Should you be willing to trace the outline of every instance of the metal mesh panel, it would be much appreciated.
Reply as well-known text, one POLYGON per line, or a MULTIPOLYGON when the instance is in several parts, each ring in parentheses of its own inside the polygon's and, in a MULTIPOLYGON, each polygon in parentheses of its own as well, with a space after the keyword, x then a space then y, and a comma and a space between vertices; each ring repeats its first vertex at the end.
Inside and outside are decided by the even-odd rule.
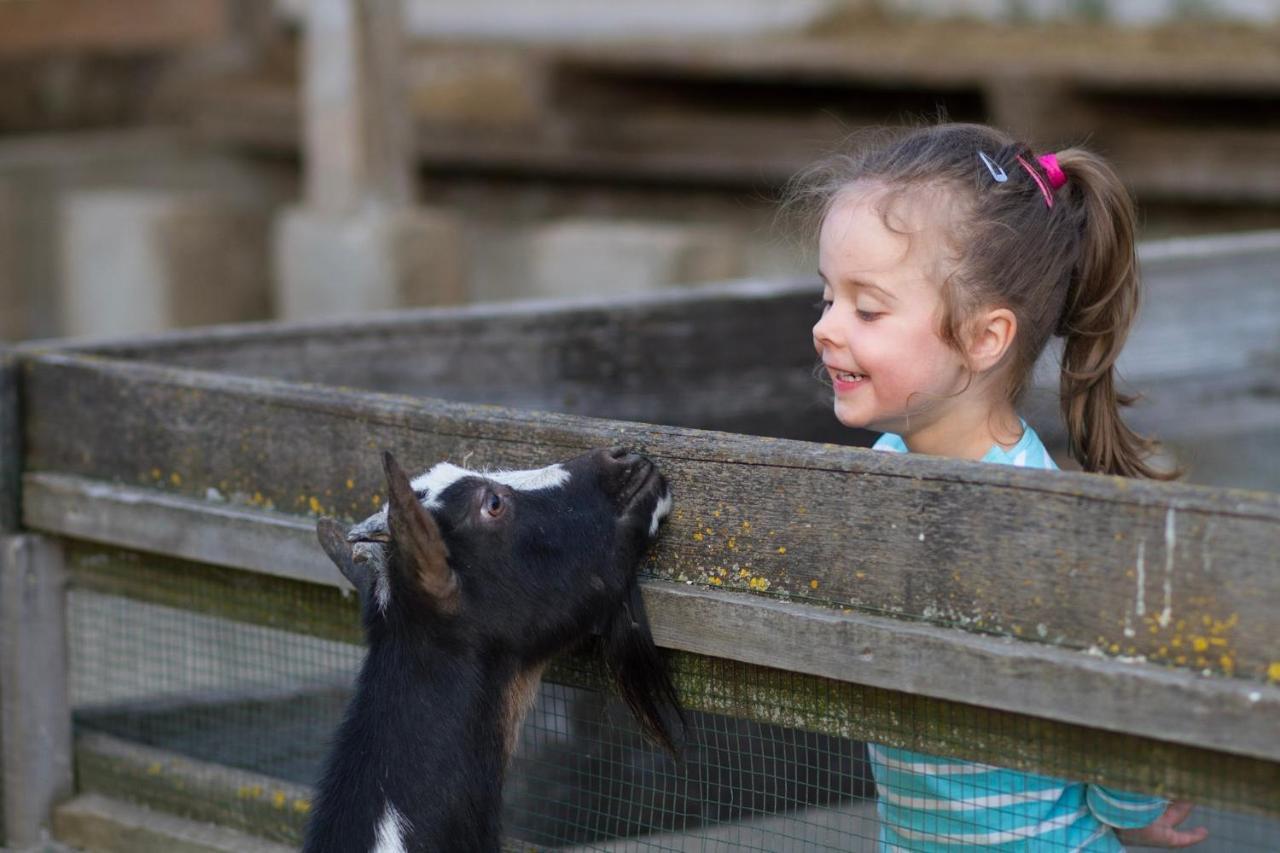
MULTIPOLYGON (((1162 790, 1175 777, 1154 742, 1062 727, 1044 729, 1026 718, 741 664, 676 654, 670 658, 688 711, 688 733, 678 762, 645 741, 590 655, 570 656, 553 667, 521 734, 506 790, 505 830, 513 847, 585 850, 773 851, 877 849, 877 792, 864 741, 1009 765, 1136 790, 1162 790)), ((314 782, 361 659, 354 603, 334 590, 289 581, 265 586, 249 574, 123 554, 73 550, 70 607, 73 701, 82 745, 78 753, 80 784, 201 818, 216 820, 295 843, 310 807, 306 787, 314 782)), ((1203 789, 1182 792, 1217 804, 1245 803, 1250 814, 1200 807, 1187 825, 1209 825, 1212 837, 1198 851, 1271 851, 1280 843, 1280 823, 1261 814, 1276 805, 1256 802, 1258 784, 1228 759, 1204 753, 1203 789)))

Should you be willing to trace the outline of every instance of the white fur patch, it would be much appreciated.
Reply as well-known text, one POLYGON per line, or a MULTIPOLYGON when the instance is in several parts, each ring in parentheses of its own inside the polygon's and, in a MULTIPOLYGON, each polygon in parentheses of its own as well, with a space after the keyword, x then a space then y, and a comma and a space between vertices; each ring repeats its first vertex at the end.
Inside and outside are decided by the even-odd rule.
POLYGON ((405 838, 411 827, 407 820, 389 801, 382 817, 379 822, 376 833, 375 840, 371 853, 406 853, 405 838))
MULTIPOLYGON (((439 498, 452 484, 466 477, 475 477, 492 480, 521 491, 536 491, 562 486, 570 480, 571 473, 559 463, 537 469, 486 472, 469 470, 443 461, 410 482, 415 493, 425 493, 420 503, 429 509, 437 509, 442 505, 439 498)), ((379 611, 384 613, 390 601, 391 591, 382 550, 357 543, 355 548, 367 548, 366 558, 374 575, 373 594, 379 611)), ((378 530, 386 532, 388 507, 384 505, 381 510, 354 527, 351 532, 357 535, 378 530)))
POLYGON ((670 491, 666 491, 658 501, 652 516, 649 531, 651 537, 655 535, 662 520, 666 518, 670 513, 673 507, 673 499, 670 491))
POLYGON ((454 483, 467 477, 477 477, 494 481, 521 491, 535 491, 563 486, 570 478, 570 472, 558 463, 537 469, 510 471, 473 471, 443 461, 411 482, 415 492, 427 492, 422 501, 429 509, 440 507, 439 496, 454 483))

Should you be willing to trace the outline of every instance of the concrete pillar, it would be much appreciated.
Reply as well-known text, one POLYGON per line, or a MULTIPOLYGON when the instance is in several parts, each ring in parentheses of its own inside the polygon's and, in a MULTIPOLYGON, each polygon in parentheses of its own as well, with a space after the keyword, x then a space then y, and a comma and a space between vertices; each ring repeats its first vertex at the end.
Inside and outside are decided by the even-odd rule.
POLYGON ((290 209, 278 220, 275 238, 276 298, 278 316, 291 320, 335 316, 406 306, 454 304, 466 301, 463 235, 458 219, 447 212, 421 208, 375 206, 356 216, 338 216, 303 208, 290 209))
POLYGON ((581 296, 642 291, 733 278, 743 274, 743 245, 732 229, 716 226, 631 221, 619 222, 572 219, 536 228, 528 238, 526 272, 511 278, 522 290, 510 296, 581 296))
POLYGON ((271 222, 264 208, 207 193, 186 193, 157 190, 83 190, 70 193, 62 202, 61 295, 62 329, 69 335, 115 335, 156 331, 174 327, 263 319, 270 316, 268 236, 271 222))
POLYGON ((306 181, 305 206, 285 212, 276 229, 275 264, 279 316, 291 319, 338 315, 412 304, 450 304, 466 300, 460 223, 448 212, 414 206, 414 158, 411 126, 403 81, 403 33, 400 0, 313 0, 307 7, 302 66, 306 181))

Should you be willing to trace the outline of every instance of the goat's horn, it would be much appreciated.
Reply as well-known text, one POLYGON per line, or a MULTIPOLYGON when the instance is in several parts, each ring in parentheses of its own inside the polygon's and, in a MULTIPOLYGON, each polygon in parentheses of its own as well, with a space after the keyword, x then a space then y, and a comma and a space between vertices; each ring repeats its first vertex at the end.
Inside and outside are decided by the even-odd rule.
POLYGON ((319 520, 316 527, 318 540, 326 554, 362 597, 367 593, 369 582, 369 572, 367 567, 359 565, 355 562, 352 546, 347 540, 345 528, 333 518, 326 517, 319 520))

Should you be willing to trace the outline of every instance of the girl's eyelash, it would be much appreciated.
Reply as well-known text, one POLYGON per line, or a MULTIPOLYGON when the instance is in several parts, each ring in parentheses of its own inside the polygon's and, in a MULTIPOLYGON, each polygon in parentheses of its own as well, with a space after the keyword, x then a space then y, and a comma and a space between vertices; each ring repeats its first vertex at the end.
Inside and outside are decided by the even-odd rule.
POLYGON ((871 312, 859 310, 856 312, 859 319, 865 322, 871 322, 875 320, 881 315, 880 312, 871 312))
POLYGON ((832 301, 830 300, 823 299, 816 302, 812 306, 814 310, 824 311, 832 305, 832 301))

